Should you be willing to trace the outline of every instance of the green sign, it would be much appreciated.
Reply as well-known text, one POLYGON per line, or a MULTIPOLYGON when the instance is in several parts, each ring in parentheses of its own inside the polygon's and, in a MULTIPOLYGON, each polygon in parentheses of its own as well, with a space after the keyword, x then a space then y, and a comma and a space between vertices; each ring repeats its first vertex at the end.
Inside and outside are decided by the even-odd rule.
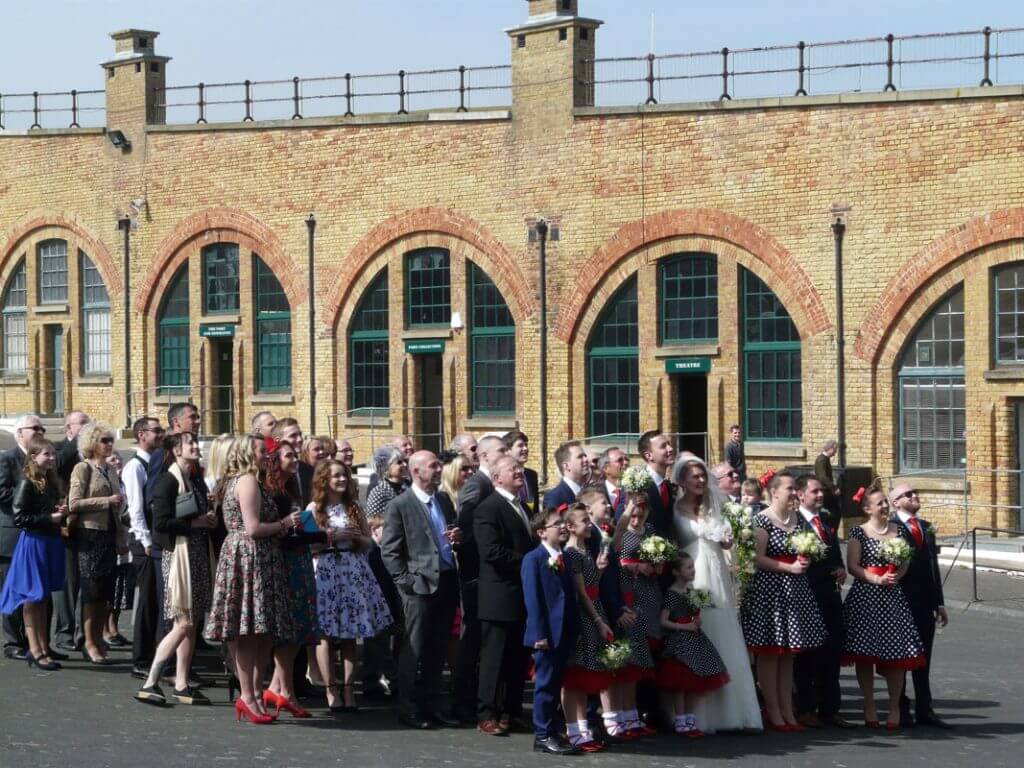
POLYGON ((406 353, 411 354, 439 354, 444 352, 445 346, 445 340, 441 339, 426 339, 428 340, 406 341, 405 346, 406 353))
POLYGON ((234 337, 235 333, 235 324, 200 324, 200 336, 211 338, 227 338, 234 337))
POLYGON ((682 357, 680 358, 671 358, 666 360, 665 365, 666 373, 671 374, 705 374, 710 372, 711 366, 711 359, 708 357, 682 357))

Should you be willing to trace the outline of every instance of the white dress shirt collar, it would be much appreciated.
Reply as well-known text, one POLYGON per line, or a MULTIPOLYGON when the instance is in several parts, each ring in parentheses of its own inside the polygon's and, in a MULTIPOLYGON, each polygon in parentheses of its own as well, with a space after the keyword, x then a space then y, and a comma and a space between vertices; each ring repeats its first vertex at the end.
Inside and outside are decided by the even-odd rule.
POLYGON ((900 521, 905 525, 907 525, 909 519, 917 515, 912 515, 902 510, 897 510, 897 515, 900 521))
POLYGON ((651 476, 656 486, 657 486, 659 489, 666 478, 659 474, 652 466, 648 464, 646 468, 648 472, 651 476))
POLYGON ((563 480, 569 488, 573 491, 574 495, 578 496, 583 487, 573 481, 573 480, 566 476, 563 480))
POLYGON ((563 554, 563 550, 554 548, 547 542, 542 540, 541 543, 550 556, 556 557, 563 554))
POLYGON ((414 484, 411 487, 416 498, 424 505, 429 505, 429 503, 435 496, 431 494, 428 494, 414 484))
POLYGON ((804 519, 809 523, 811 523, 813 519, 819 516, 819 513, 814 512, 806 508, 801 505, 799 510, 804 519))

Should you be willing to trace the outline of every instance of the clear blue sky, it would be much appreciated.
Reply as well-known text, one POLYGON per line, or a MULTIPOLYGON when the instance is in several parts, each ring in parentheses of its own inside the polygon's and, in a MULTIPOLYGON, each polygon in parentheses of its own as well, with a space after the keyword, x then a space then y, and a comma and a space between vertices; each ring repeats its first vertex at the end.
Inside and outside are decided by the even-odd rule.
MULTIPOLYGON (((509 60, 509 41, 501 31, 526 19, 526 0, 18 0, 4 0, 0 18, 0 92, 103 88, 99 64, 113 52, 107 33, 127 26, 159 30, 158 52, 173 57, 168 73, 168 84, 323 75, 503 63, 509 60)), ((582 14, 606 21, 598 39, 599 56, 640 55, 649 51, 650 13, 655 13, 657 53, 843 39, 854 37, 1016 26, 1024 26, 1024 4, 1019 0, 692 0, 580 0, 582 14)))

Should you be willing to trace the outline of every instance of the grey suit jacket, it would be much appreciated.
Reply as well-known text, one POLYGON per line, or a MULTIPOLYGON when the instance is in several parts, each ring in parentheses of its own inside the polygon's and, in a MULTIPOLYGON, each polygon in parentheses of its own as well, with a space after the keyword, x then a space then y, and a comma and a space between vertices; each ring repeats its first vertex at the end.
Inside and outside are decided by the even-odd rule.
MULTIPOLYGON (((380 548, 384 564, 399 590, 408 595, 430 596, 437 591, 440 579, 440 554, 426 509, 411 488, 389 502, 384 512, 384 528, 380 548)), ((456 523, 456 516, 450 500, 443 494, 436 494, 435 498, 449 526, 456 523)))

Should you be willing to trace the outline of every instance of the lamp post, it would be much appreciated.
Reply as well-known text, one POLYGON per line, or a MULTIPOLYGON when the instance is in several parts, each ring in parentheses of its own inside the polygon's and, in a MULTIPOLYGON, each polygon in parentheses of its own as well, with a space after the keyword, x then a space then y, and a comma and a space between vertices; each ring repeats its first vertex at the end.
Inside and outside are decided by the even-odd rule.
POLYGON ((123 356, 124 354, 126 412, 125 416, 126 428, 130 429, 132 425, 132 402, 131 385, 132 379, 131 370, 130 311, 130 241, 131 219, 128 215, 118 218, 118 227, 123 237, 123 262, 122 266, 123 282, 122 294, 123 298, 123 356))
POLYGON ((846 227, 846 214, 849 210, 848 206, 834 205, 831 210, 833 221, 831 228, 834 236, 835 256, 835 300, 836 322, 836 383, 838 462, 839 466, 845 468, 847 457, 845 399, 845 341, 843 295, 843 246, 846 227))
POLYGON ((315 340, 315 274, 314 267, 316 219, 311 212, 305 222, 307 226, 308 240, 307 268, 308 284, 308 309, 309 391, 308 397, 310 406, 309 425, 309 434, 316 434, 316 363, 315 340))
POLYGON ((539 479, 539 486, 546 487, 548 479, 547 409, 547 306, 546 283, 546 247, 549 228, 546 220, 542 218, 535 224, 540 244, 539 261, 540 329, 540 377, 539 381, 540 397, 539 409, 541 429, 540 433, 541 469, 539 479))

